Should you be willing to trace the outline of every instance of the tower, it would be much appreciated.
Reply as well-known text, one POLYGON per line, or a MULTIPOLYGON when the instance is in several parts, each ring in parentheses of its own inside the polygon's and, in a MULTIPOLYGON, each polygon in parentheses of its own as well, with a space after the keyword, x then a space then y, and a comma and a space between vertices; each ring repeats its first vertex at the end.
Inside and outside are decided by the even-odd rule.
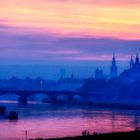
POLYGON ((133 57, 131 55, 130 64, 130 69, 132 69, 134 65, 133 57))
POLYGON ((117 77, 117 69, 116 62, 115 53, 113 52, 112 64, 110 70, 110 77, 112 78, 117 77))
POLYGON ((98 67, 95 72, 95 79, 99 79, 100 75, 100 71, 98 67))
POLYGON ((95 79, 103 79, 104 78, 104 74, 102 69, 97 68, 95 72, 95 79))
POLYGON ((139 58, 138 53, 137 53, 135 61, 135 65, 134 63, 135 67, 135 68, 139 67, 140 63, 139 62, 139 58))

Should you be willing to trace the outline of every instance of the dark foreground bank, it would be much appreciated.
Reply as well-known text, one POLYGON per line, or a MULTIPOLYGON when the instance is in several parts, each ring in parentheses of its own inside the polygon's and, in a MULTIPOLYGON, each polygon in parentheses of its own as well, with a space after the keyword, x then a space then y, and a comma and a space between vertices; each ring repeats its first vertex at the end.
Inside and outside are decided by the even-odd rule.
POLYGON ((100 134, 96 134, 84 136, 70 137, 58 138, 42 139, 43 138, 31 139, 34 140, 116 140, 114 139, 119 140, 140 140, 140 131, 138 130, 134 131, 128 132, 118 132, 114 133, 100 134))

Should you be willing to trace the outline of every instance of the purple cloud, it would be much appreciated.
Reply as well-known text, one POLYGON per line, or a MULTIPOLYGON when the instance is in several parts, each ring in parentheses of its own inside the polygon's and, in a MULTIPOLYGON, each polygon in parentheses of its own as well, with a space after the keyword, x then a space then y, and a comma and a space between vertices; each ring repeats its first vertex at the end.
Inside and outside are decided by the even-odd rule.
POLYGON ((43 34, 35 32, 31 32, 32 29, 28 31, 28 29, 22 30, 19 28, 0 25, 0 31, 3 30, 3 31, 0 35, 0 57, 3 62, 12 63, 20 63, 21 61, 27 63, 35 63, 53 62, 57 63, 57 62, 61 63, 69 61, 86 61, 103 60, 107 60, 111 59, 112 55, 112 51, 115 49, 119 60, 125 60, 129 59, 130 55, 135 53, 140 52, 140 40, 120 40, 109 38, 75 38, 60 38, 49 33, 43 34))

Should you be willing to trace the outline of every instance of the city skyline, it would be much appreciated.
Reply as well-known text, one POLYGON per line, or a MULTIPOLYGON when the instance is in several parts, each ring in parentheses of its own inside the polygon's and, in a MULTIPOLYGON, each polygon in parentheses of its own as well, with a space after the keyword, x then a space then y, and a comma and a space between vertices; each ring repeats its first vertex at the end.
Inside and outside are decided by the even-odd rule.
POLYGON ((71 76, 72 74, 74 78, 78 79, 94 78, 96 79, 96 72, 101 70, 102 75, 101 77, 107 78, 116 77, 116 76, 121 74, 124 71, 132 67, 132 66, 135 62, 138 57, 139 59, 139 56, 137 52, 134 57, 134 55, 131 55, 128 61, 124 61, 123 64, 120 60, 119 62, 118 59, 116 56, 115 52, 113 52, 112 57, 113 58, 109 60, 111 61, 102 61, 98 63, 94 62, 87 65, 80 65, 82 64, 77 65, 76 66, 74 62, 72 66, 68 65, 45 65, 5 65, 1 65, 0 74, 1 72, 0 78, 2 78, 2 79, 15 77, 23 79, 28 77, 32 79, 38 78, 39 77, 48 80, 57 80, 64 76, 65 74, 65 78, 71 78, 71 76))

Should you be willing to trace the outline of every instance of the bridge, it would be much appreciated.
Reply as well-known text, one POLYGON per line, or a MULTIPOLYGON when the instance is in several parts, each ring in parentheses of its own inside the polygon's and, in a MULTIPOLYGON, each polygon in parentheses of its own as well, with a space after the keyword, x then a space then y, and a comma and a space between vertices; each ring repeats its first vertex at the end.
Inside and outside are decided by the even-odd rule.
POLYGON ((52 90, 54 91, 44 90, 25 90, 9 89, 0 89, 0 97, 1 95, 10 94, 17 94, 15 95, 19 96, 18 101, 19 104, 27 104, 28 98, 29 96, 37 94, 42 94, 46 95, 50 98, 51 102, 56 102, 58 101, 57 97, 61 95, 62 96, 66 96, 68 101, 72 101, 74 96, 80 96, 78 97, 83 98, 84 94, 82 92, 80 93, 81 92, 66 91, 56 91, 52 90))

